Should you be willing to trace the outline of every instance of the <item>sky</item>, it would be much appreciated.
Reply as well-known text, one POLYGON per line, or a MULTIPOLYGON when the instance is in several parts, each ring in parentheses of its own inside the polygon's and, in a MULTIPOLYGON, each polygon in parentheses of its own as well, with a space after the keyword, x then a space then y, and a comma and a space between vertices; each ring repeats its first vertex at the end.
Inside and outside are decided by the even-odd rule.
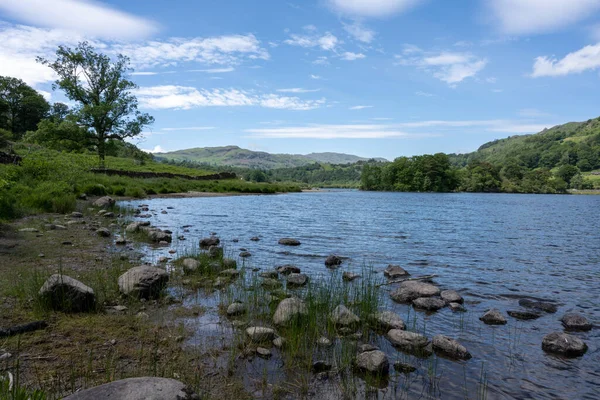
POLYGON ((155 123, 132 141, 141 148, 156 152, 189 148, 234 145, 260 151, 301 154, 330 151, 385 158, 442 152, 461 153, 473 151, 487 141, 514 135, 535 133, 553 125, 600 116, 600 0, 216 0, 130 0, 126 1, 42 0, 0 0, 0 75, 19 77, 42 93, 51 102, 68 102, 60 90, 52 91, 53 71, 35 61, 36 56, 52 58, 58 45, 74 46, 85 39, 101 52, 114 56, 122 53, 130 58, 140 109, 155 116, 155 123))

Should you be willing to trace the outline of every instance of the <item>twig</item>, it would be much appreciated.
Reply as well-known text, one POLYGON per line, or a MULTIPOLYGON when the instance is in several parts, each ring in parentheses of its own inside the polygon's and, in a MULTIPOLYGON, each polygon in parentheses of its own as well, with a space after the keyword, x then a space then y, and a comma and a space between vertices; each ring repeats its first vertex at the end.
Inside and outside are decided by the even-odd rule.
POLYGON ((407 281, 411 281, 426 280, 430 279, 435 278, 438 276, 434 274, 433 275, 429 275, 418 277, 395 280, 380 284, 376 285, 376 287, 379 287, 396 283, 399 283, 407 281))

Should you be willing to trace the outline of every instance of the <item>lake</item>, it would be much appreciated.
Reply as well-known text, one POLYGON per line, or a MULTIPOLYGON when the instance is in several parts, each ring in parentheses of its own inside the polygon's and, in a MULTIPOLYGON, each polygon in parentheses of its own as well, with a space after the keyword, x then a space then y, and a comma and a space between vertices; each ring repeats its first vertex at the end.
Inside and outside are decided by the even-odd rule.
MULTIPOLYGON (((578 311, 596 324, 600 321, 600 196, 481 194, 441 194, 389 193, 333 190, 328 191, 267 196, 247 196, 146 200, 122 202, 125 206, 149 205, 154 214, 150 219, 154 225, 173 231, 174 242, 172 246, 180 252, 198 246, 198 240, 216 231, 228 254, 237 256, 241 247, 253 254, 246 262, 255 267, 270 269, 279 264, 295 264, 313 279, 324 279, 333 272, 324 266, 324 258, 331 253, 347 257, 340 270, 360 272, 367 266, 381 272, 389 264, 399 264, 414 276, 436 274, 435 283, 443 289, 456 289, 465 299, 466 313, 455 313, 446 308, 432 315, 414 311, 407 305, 392 303, 388 294, 394 285, 381 287, 387 307, 407 319, 430 337, 441 333, 458 340, 474 355, 471 360, 458 362, 436 357, 435 365, 429 360, 413 359, 391 347, 384 338, 376 342, 391 360, 411 361, 420 369, 410 378, 401 376, 402 393, 390 387, 379 392, 375 398, 420 398, 555 399, 600 399, 600 329, 575 334, 587 343, 589 350, 582 358, 565 359, 544 353, 541 348, 542 337, 549 333, 563 330, 559 319, 565 312, 578 311), (559 304, 558 312, 532 321, 520 321, 506 315, 506 310, 520 310, 518 300, 524 296, 554 301, 559 304), (499 308, 509 320, 506 326, 487 326, 477 319, 489 308, 499 308), (298 238, 303 245, 296 247, 280 246, 277 242, 282 237, 298 238), (174 239, 183 233, 185 242, 174 239), (250 241, 256 235, 261 241, 250 241), (192 225, 185 233, 184 225, 192 225)), ((168 256, 167 248, 148 248, 148 261, 155 261, 161 256, 168 256)))

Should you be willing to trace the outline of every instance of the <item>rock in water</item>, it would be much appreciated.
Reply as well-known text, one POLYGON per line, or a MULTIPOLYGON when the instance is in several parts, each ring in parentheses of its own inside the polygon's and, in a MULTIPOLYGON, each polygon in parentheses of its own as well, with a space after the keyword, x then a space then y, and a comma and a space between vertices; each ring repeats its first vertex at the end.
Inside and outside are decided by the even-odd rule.
POLYGON ((132 268, 118 278, 118 283, 121 293, 130 296, 149 299, 153 299, 158 297, 161 291, 165 286, 169 279, 168 273, 163 269, 147 266, 141 266, 132 268))
POLYGON ((549 302, 540 301, 536 301, 528 299, 519 299, 519 303, 522 307, 535 309, 544 311, 548 313, 557 313, 557 305, 549 302))
POLYGON ((417 371, 415 367, 409 364, 403 363, 399 361, 398 361, 394 363, 394 369, 399 372, 406 374, 413 373, 411 372, 417 371))
POLYGON ((432 343, 434 351, 441 353, 446 356, 451 358, 463 360, 467 360, 472 357, 465 347, 459 343, 455 340, 442 335, 437 335, 433 337, 432 343))
POLYGON ((575 313, 566 313, 561 319, 561 321, 566 330, 571 331, 588 331, 592 329, 592 325, 586 318, 579 314, 575 313))
POLYGON ((246 329, 246 333, 252 341, 258 343, 267 342, 271 341, 275 339, 275 332, 273 329, 265 327, 256 326, 254 327, 250 327, 246 329))
POLYGON ((208 248, 211 246, 217 246, 220 244, 220 240, 218 237, 212 236, 210 237, 201 239, 199 243, 199 244, 201 248, 208 248))
POLYGON ((482 317, 478 318, 486 324, 491 325, 503 325, 507 323, 507 321, 505 317, 501 314, 499 310, 495 309, 489 309, 482 317))
POLYGON ((342 259, 339 257, 335 255, 331 255, 327 257, 325 261, 325 266, 328 267, 337 267, 341 265, 342 263, 342 259))
POLYGON ((507 314, 512 317, 521 320, 533 320, 538 318, 541 316, 539 313, 528 311, 509 310, 508 309, 507 314))
POLYGON ((288 275, 292 273, 299 273, 301 272, 300 268, 297 267, 293 265, 282 265, 276 267, 276 270, 280 273, 284 275, 288 275))
POLYGON ((337 326, 346 327, 354 326, 360 323, 360 318, 351 311, 344 305, 338 305, 332 312, 330 316, 331 321, 337 326))
POLYGON ((411 275, 408 272, 398 265, 389 264, 387 268, 383 272, 385 277, 392 280, 397 279, 411 275))
POLYGON ((440 293, 440 297, 447 303, 456 303, 463 304, 464 300, 460 294, 454 290, 445 290, 440 293))
POLYGON ((252 257, 251 256, 252 254, 250 252, 246 251, 242 251, 239 255, 239 257, 244 258, 252 257))
POLYGON ((115 205, 115 200, 108 196, 104 196, 94 201, 93 206, 98 207, 104 208, 105 209, 111 207, 115 205))
POLYGON ((291 238, 281 238, 278 243, 282 245, 293 246, 297 246, 301 245, 301 242, 299 240, 291 238))
POLYGON ((263 278, 276 279, 278 279, 279 275, 279 273, 275 270, 271 270, 267 271, 264 271, 259 273, 259 276, 263 278))
POLYGON ((47 279, 39 291, 42 301, 47 302, 53 309, 61 311, 68 311, 83 312, 91 310, 95 307, 95 295, 92 289, 79 281, 66 275, 54 274, 47 279))
POLYGON ((355 363, 356 367, 361 370, 372 374, 386 375, 389 371, 389 362, 385 353, 379 350, 373 350, 360 353, 356 358, 355 363))
POLYGON ((288 275, 286 279, 288 287, 297 287, 306 285, 308 281, 308 276, 304 274, 298 273, 292 273, 288 275))
POLYGON ((361 275, 350 272, 345 271, 347 272, 343 272, 342 277, 343 281, 350 282, 358 278, 360 278, 360 276, 361 275))
POLYGON ((580 339, 574 336, 565 333, 555 332, 547 335, 543 338, 542 345, 542 349, 547 352, 552 353, 559 354, 569 358, 582 356, 588 349, 587 345, 580 339))
POLYGON ((409 303, 418 298, 437 296, 440 294, 440 289, 434 285, 422 282, 414 281, 407 281, 401 283, 399 287, 390 294, 390 297, 395 301, 401 303, 409 303))
POLYGON ((196 272, 199 268, 201 263, 197 260, 192 258, 185 258, 182 263, 183 269, 185 273, 191 273, 196 272))
POLYGON ((266 278, 261 281, 261 286, 266 289, 268 290, 272 290, 281 288, 283 286, 282 283, 275 279, 266 278))
POLYGON ((298 321, 304 317, 308 316, 308 310, 304 302, 297 298, 287 298, 281 301, 278 305, 273 317, 273 323, 277 326, 288 326, 296 321, 298 321))
POLYGON ((423 348, 429 344, 429 340, 424 336, 420 334, 412 332, 397 329, 393 329, 388 332, 386 337, 393 345, 401 348, 410 349, 416 349, 423 348))
POLYGON ((150 377, 142 377, 140 378, 130 378, 116 381, 78 392, 66 397, 64 400, 99 400, 103 399, 126 400, 199 400, 200 398, 189 388, 181 382, 173 379, 150 377))
POLYGON ((369 323, 374 329, 382 331, 387 332, 392 329, 405 330, 405 324, 402 319, 399 315, 391 311, 386 311, 374 313, 369 316, 369 323))
POLYGON ((246 313, 246 307, 243 303, 239 302, 235 302, 231 304, 230 304, 227 309, 227 315, 230 316, 237 316, 246 313))
POLYGON ((219 258, 223 257, 223 248, 218 246, 210 246, 208 249, 208 254, 210 258, 219 258))
POLYGON ((446 303, 442 299, 434 297, 421 297, 413 300, 413 304, 414 308, 423 310, 432 311, 436 311, 444 307, 445 307, 446 303))

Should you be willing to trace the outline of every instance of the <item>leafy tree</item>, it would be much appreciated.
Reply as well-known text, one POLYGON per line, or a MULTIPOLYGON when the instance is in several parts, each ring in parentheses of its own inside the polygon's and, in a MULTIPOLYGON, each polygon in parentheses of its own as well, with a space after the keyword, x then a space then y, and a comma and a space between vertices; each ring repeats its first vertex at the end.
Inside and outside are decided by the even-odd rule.
POLYGON ((570 183, 572 178, 581 172, 580 171, 576 166, 565 164, 567 165, 563 165, 557 170, 556 175, 558 177, 565 181, 568 185, 570 183))
POLYGON ((50 110, 50 114, 49 119, 53 121, 54 122, 61 122, 65 120, 66 118, 70 113, 69 107, 65 104, 63 103, 57 102, 52 105, 52 106, 50 110))
POLYGON ((138 100, 131 92, 138 87, 126 77, 130 70, 128 58, 119 54, 114 62, 106 55, 96 52, 93 47, 86 42, 81 42, 73 49, 59 45, 54 62, 38 56, 38 62, 48 66, 56 72, 58 78, 52 89, 61 88, 69 99, 78 103, 74 111, 79 124, 88 128, 97 150, 101 167, 103 166, 106 153, 106 143, 108 139, 121 140, 139 135, 142 131, 143 127, 154 122, 154 118, 148 114, 138 111, 138 100))
POLYGON ((17 140, 28 130, 35 130, 37 125, 47 114, 50 107, 48 103, 41 94, 21 80, 16 78, 0 76, 0 128, 10 130, 17 140))
POLYGON ((86 150, 92 148, 94 144, 89 133, 87 128, 80 126, 77 122, 75 116, 67 116, 63 121, 54 118, 42 120, 38 125, 38 129, 33 132, 29 132, 25 135, 24 140, 32 143, 36 143, 55 150, 63 150, 71 152, 81 152, 86 150))

